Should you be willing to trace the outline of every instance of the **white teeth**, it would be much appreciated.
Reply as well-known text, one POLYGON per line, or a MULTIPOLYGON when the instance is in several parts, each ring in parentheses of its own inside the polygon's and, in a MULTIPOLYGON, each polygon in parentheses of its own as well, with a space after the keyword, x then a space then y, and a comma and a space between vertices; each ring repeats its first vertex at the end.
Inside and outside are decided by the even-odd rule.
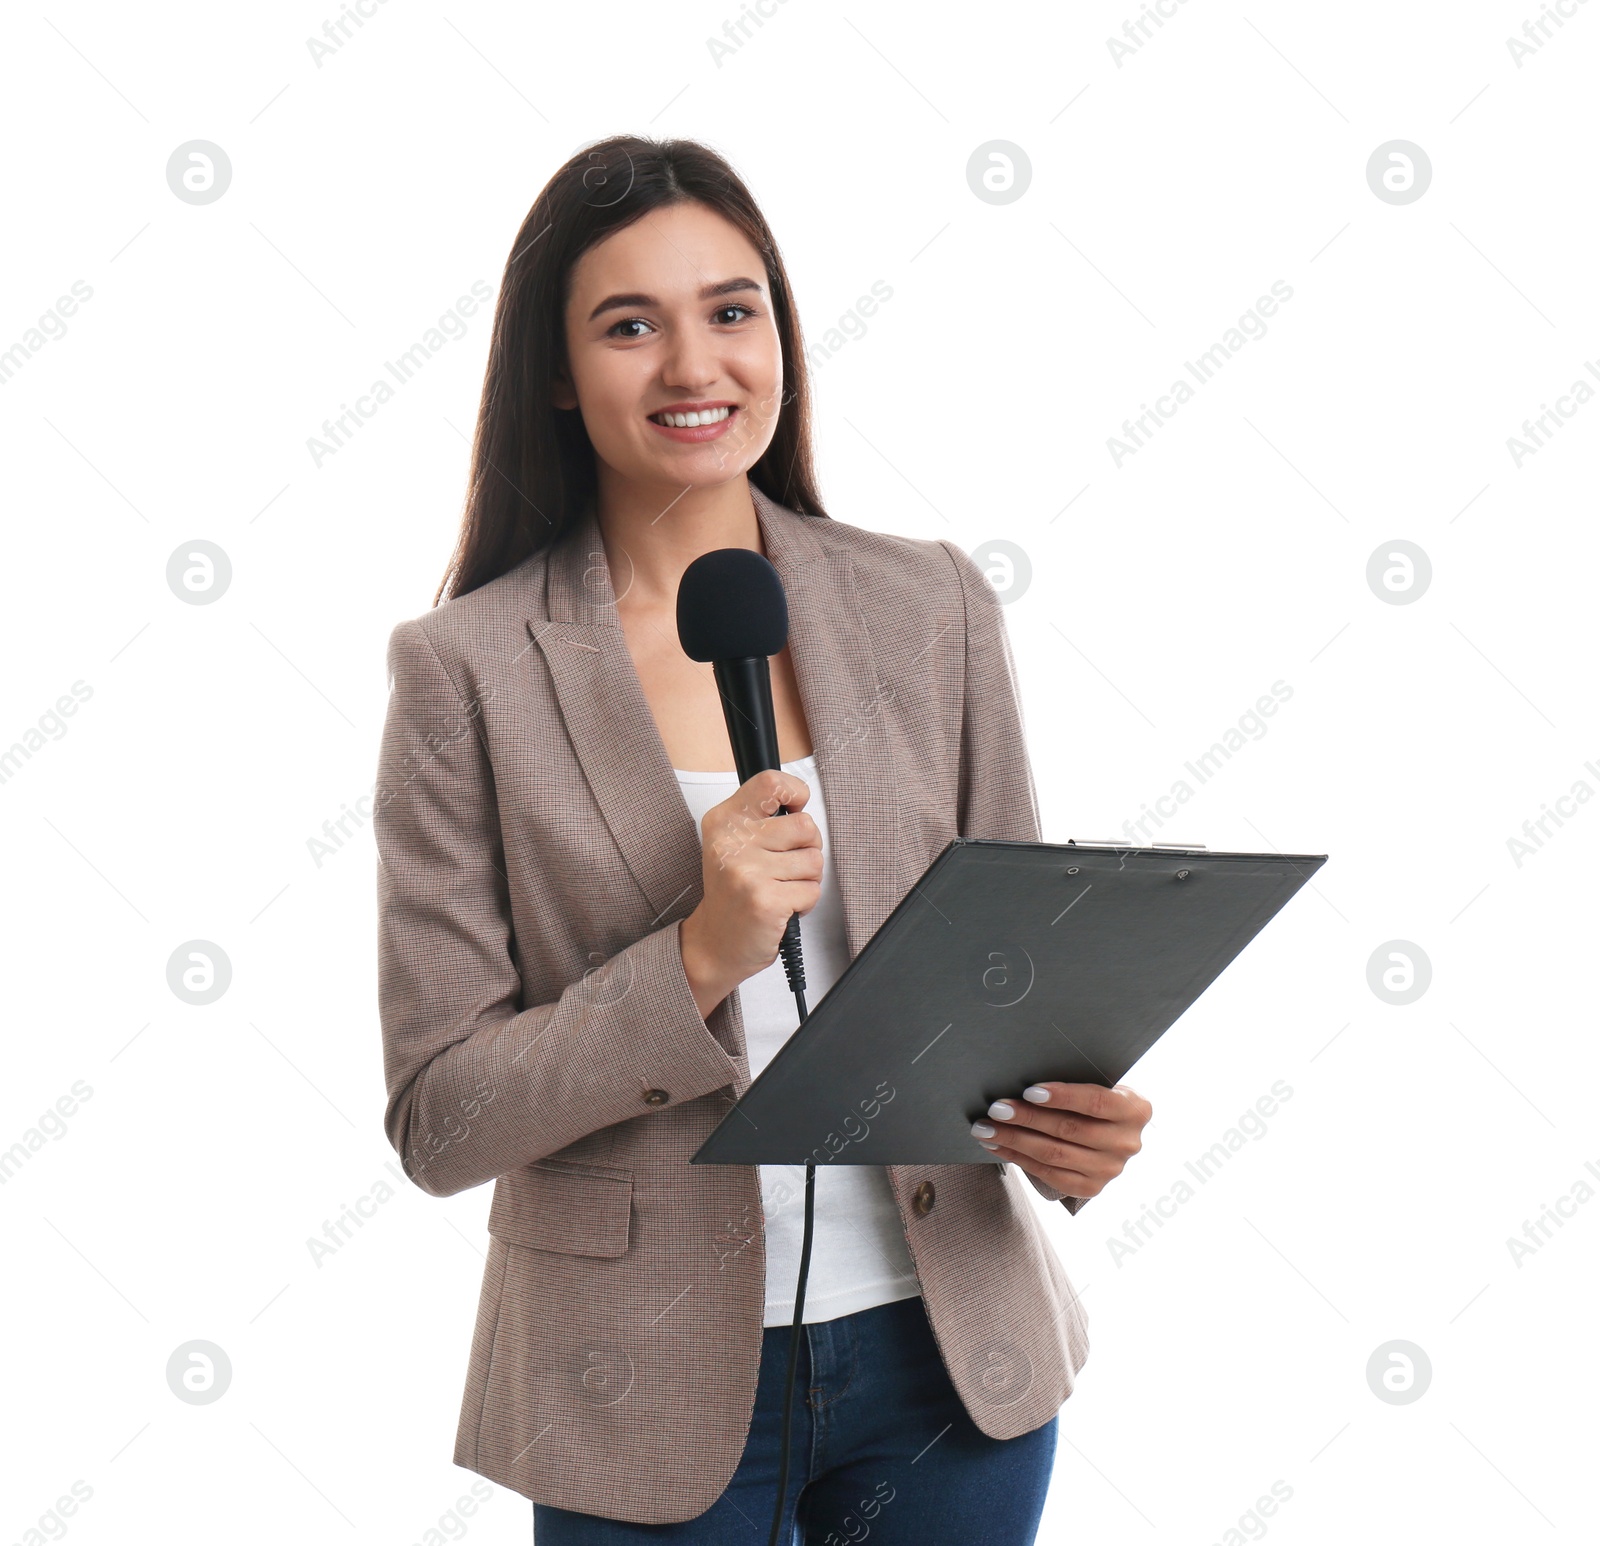
POLYGON ((720 421, 728 417, 731 409, 723 407, 700 412, 655 414, 651 416, 654 422, 675 427, 694 427, 720 421))

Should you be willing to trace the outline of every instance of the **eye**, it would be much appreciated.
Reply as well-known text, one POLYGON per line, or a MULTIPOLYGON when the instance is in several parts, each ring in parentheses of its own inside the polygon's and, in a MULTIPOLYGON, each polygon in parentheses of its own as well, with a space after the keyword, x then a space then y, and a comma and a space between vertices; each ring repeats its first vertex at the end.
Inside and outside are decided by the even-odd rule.
MULTIPOLYGON (((637 340, 646 335, 641 333, 623 332, 618 330, 636 327, 650 328, 651 324, 642 318, 634 317, 619 321, 607 330, 607 335, 630 340, 637 340)), ((732 318, 731 323, 737 323, 759 314, 754 308, 740 303, 728 303, 715 310, 712 314, 713 318, 721 317, 730 312, 744 314, 732 318)))

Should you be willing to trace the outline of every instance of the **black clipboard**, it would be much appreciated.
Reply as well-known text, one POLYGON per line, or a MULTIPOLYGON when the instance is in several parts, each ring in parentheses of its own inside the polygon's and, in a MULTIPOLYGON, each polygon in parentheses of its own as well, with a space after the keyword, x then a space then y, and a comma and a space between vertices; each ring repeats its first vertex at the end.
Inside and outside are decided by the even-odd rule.
POLYGON ((1201 848, 956 839, 939 854, 691 1159, 694 1164, 919 1164, 994 1163, 969 1132, 994 1098, 1017 1095, 1034 1079, 1116 1084, 1326 861, 1327 855, 1209 852, 1201 848))

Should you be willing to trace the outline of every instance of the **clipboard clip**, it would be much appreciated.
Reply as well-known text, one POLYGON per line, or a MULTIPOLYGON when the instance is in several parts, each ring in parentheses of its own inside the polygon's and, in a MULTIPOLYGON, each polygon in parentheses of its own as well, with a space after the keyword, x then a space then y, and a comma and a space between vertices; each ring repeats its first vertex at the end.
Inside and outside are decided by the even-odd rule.
MULTIPOLYGON (((1136 849, 1172 849, 1182 851, 1206 851, 1206 845, 1198 843, 1180 843, 1166 842, 1143 845, 1133 844, 1121 839, 1088 839, 1082 841, 1081 846, 1091 846, 1136 849)), ((1080 846, 1079 840, 1069 838, 1066 846, 1080 846)))

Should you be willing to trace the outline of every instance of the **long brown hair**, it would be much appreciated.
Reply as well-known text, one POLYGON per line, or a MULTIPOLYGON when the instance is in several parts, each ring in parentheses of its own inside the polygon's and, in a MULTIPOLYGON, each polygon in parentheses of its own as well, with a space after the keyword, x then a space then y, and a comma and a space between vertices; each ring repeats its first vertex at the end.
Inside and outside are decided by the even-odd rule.
POLYGON ((775 238, 742 180, 720 155, 696 141, 618 135, 579 150, 554 174, 534 202, 513 243, 499 293, 471 457, 470 481, 458 541, 434 603, 468 594, 558 540, 597 493, 596 454, 577 409, 560 410, 551 403, 555 382, 567 365, 565 311, 572 268, 587 249, 657 208, 689 201, 702 203, 737 226, 762 256, 783 358, 783 392, 774 438, 747 475, 768 497, 805 515, 827 518, 816 488, 811 444, 809 379, 789 283, 775 238))

